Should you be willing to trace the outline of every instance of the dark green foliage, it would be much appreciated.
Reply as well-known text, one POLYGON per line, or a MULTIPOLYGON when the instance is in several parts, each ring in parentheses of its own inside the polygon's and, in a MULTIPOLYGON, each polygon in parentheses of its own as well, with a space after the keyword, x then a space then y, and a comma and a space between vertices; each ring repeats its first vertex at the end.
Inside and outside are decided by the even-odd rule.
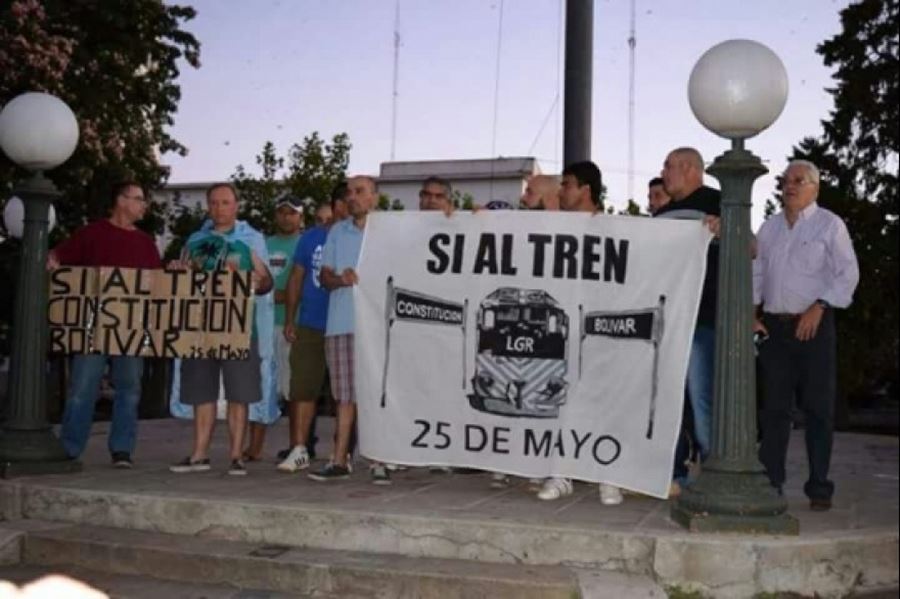
MULTIPOLYGON (((151 189, 160 187, 169 174, 159 162, 158 155, 169 151, 184 154, 187 149, 167 133, 180 98, 180 89, 176 82, 181 64, 199 67, 199 42, 181 27, 196 15, 193 8, 152 0, 116 0, 102 3, 95 0, 15 0, 0 8, 0 105, 25 91, 45 91, 59 96, 72 108, 79 122, 80 138, 76 152, 65 164, 47 173, 64 194, 56 204, 58 219, 57 238, 91 219, 107 215, 109 183, 125 178, 136 179, 151 189)), ((8 191, 24 173, 0 155, 0 190, 8 191)), ((154 205, 144 228, 161 233, 164 223, 161 205, 154 205)))
POLYGON ((375 209, 383 211, 400 211, 404 210, 404 205, 398 198, 391 199, 387 194, 380 193, 378 199, 375 209))
POLYGON ((472 210, 474 206, 474 199, 470 193, 460 193, 459 190, 452 190, 451 198, 454 208, 465 210, 472 210))

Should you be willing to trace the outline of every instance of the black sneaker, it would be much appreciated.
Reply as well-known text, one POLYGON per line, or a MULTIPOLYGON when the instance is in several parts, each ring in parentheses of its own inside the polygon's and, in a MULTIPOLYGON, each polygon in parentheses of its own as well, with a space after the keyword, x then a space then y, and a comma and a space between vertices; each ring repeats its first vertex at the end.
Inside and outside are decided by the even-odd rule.
POLYGON ((319 470, 308 474, 310 479, 322 482, 327 481, 348 479, 350 475, 349 469, 346 466, 329 463, 319 470))
POLYGON ((133 468, 133 462, 129 453, 127 452, 113 452, 111 455, 113 467, 119 469, 129 469, 133 468))
POLYGON ((231 464, 227 473, 228 475, 235 476, 245 476, 247 472, 246 468, 242 460, 232 460, 231 464))
POLYGON ((190 457, 186 457, 181 461, 170 466, 169 470, 174 473, 188 473, 209 471, 211 467, 209 458, 195 461, 192 461, 190 457))

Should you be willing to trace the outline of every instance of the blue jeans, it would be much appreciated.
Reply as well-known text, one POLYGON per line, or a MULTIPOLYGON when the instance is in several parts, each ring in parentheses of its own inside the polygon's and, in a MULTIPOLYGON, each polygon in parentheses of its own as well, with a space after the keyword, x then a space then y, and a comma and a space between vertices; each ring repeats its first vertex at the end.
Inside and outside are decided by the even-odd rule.
POLYGON ((101 380, 108 360, 111 364, 111 381, 115 390, 111 427, 108 440, 109 453, 120 452, 133 453, 137 427, 137 409, 141 394, 142 358, 129 356, 79 355, 72 356, 71 365, 70 386, 62 421, 61 439, 68 456, 78 458, 84 450, 89 437, 101 380))
POLYGON ((698 325, 695 330, 690 353, 687 376, 687 391, 694 417, 694 436, 700 452, 701 461, 707 457, 711 448, 712 409, 714 382, 715 329, 708 326, 698 325))

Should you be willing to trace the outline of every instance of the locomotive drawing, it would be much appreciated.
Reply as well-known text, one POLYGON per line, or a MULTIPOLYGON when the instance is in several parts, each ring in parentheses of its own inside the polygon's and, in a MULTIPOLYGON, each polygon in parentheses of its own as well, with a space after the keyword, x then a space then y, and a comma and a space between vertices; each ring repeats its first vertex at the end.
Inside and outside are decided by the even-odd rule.
POLYGON ((512 417, 555 418, 559 416, 559 409, 567 400, 567 391, 569 318, 556 300, 544 290, 502 287, 489 294, 480 304, 477 316, 475 371, 471 380, 472 392, 468 397, 470 405, 477 410, 512 417))

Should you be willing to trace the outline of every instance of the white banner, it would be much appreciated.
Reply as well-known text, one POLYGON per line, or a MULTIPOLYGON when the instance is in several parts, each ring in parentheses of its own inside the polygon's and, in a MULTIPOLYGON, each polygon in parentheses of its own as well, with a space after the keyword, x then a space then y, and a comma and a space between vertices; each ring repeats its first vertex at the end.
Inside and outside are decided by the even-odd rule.
POLYGON ((686 369, 705 268, 709 231, 698 222, 557 212, 487 211, 476 214, 380 213, 369 215, 358 271, 360 280, 356 291, 355 365, 361 451, 365 456, 387 462, 414 465, 466 466, 530 477, 561 476, 616 485, 658 497, 667 496, 682 411, 686 369))

